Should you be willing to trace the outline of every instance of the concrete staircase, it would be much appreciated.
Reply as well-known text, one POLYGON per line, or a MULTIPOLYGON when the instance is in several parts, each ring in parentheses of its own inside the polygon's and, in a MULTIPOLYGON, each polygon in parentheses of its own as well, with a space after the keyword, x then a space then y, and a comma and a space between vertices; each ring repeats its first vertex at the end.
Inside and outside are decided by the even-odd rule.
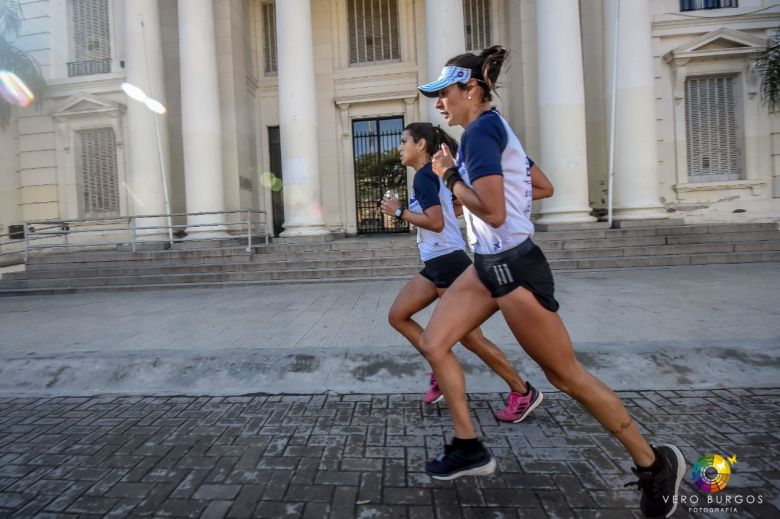
MULTIPOLYGON (((139 290, 190 287, 214 287, 292 283, 339 282, 408 278, 421 268, 413 234, 314 241, 264 244, 256 245, 249 254, 238 242, 224 242, 221 247, 200 248, 197 242, 183 242, 172 249, 137 252, 114 250, 32 255, 25 271, 5 273, 0 281, 0 295, 55 293, 102 290, 139 290)), ((615 229, 604 228, 538 232, 534 239, 541 246, 554 269, 592 269, 780 261, 780 231, 777 223, 687 225, 670 222, 652 226, 615 229)))

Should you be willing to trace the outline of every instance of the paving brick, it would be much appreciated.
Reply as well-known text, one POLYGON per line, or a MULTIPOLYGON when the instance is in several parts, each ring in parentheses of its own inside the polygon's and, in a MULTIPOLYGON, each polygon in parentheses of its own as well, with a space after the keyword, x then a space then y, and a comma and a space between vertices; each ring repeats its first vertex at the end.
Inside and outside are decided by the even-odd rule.
POLYGON ((232 501, 211 501, 203 512, 200 518, 203 519, 221 519, 227 516, 227 514, 231 507, 233 503, 232 501))
POLYGON ((314 483, 318 485, 327 485, 358 486, 360 481, 360 472, 348 472, 326 471, 319 471, 315 478, 314 483))
POLYGON ((283 519, 291 519, 301 517, 304 509, 304 503, 288 503, 273 501, 261 501, 258 505, 254 513, 254 516, 283 519))
POLYGON ((85 514, 107 514, 114 506, 118 500, 116 499, 93 496, 81 496, 65 510, 70 513, 85 514))
MULTIPOLYGON (((423 407, 417 395, 272 395, 260 397, 123 397, 75 399, 12 400, 13 409, 0 407, 0 496, 0 509, 15 516, 89 514, 122 517, 163 515, 222 517, 354 517, 360 513, 383 517, 638 517, 638 493, 621 487, 632 479, 630 462, 618 442, 593 421, 576 402, 551 392, 532 419, 514 427, 488 423, 489 413, 503 397, 489 392, 471 399, 472 406, 485 421, 478 429, 500 464, 497 476, 438 482, 423 473, 424 462, 437 454, 451 430, 446 407, 423 407)), ((640 425, 667 441, 679 443, 690 462, 705 452, 737 453, 739 459, 729 486, 734 489, 778 489, 780 480, 770 460, 780 455, 780 398, 772 392, 704 390, 620 393, 640 425), (664 406, 667 414, 656 414, 652 406, 664 406), (712 431, 712 419, 721 424, 717 432, 712 431)), ((743 511, 744 517, 780 516, 776 499, 743 511)), ((684 491, 696 492, 687 482, 684 491)))
POLYGON ((385 487, 383 494, 383 503, 390 504, 421 505, 432 505, 432 497, 429 489, 403 488, 385 487))
MULTIPOLYGON (((358 487, 346 486, 335 487, 331 510, 331 516, 335 518, 348 517, 353 517, 354 512, 357 501, 358 491, 358 487)), ((366 499, 363 501, 371 501, 366 499)))
POLYGON ((208 505, 206 502, 180 499, 169 499, 160 504, 156 511, 156 515, 161 516, 195 518, 199 518, 208 505))
POLYGON ((228 513, 228 517, 243 518, 251 517, 260 500, 264 490, 264 485, 243 485, 235 499, 231 501, 232 505, 229 509, 228 513))
POLYGON ((192 496, 194 499, 203 500, 231 500, 235 498, 241 489, 241 485, 211 484, 202 484, 192 496))
POLYGON ((380 502, 382 497, 382 476, 381 472, 368 472, 361 474, 361 481, 359 489, 359 495, 358 499, 362 501, 375 502, 380 502))
POLYGON ((171 494, 171 498, 176 499, 185 499, 191 497, 205 479, 209 470, 203 469, 189 471, 188 473, 181 481, 171 494))

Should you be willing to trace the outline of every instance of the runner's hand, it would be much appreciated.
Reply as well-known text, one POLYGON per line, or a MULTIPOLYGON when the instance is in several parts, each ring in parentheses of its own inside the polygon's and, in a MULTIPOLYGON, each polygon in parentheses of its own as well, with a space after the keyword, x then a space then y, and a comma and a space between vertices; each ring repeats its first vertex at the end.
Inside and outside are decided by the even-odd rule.
POLYGON ((402 206, 399 200, 395 198, 383 198, 380 204, 381 210, 383 214, 390 216, 394 216, 395 210, 402 206))
POLYGON ((450 150, 446 144, 442 144, 440 150, 436 152, 432 159, 432 166, 434 173, 440 177, 450 168, 455 166, 455 162, 450 150))

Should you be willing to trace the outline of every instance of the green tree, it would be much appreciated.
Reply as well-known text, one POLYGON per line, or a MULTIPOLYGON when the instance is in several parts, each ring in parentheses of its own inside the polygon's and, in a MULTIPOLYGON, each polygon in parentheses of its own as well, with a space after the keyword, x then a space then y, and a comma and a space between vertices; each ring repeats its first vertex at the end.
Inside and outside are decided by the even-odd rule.
POLYGON ((406 171, 401 165, 398 151, 395 149, 386 150, 379 155, 372 153, 364 154, 355 161, 355 175, 360 199, 377 199, 382 196, 387 189, 400 190, 405 191, 406 177, 406 171))
POLYGON ((772 37, 769 38, 766 50, 762 52, 761 56, 755 60, 755 69, 759 76, 761 83, 761 97, 763 102, 768 106, 770 111, 774 111, 780 108, 780 29, 777 29, 772 37))
MULTIPOLYGON (((12 72, 18 76, 34 94, 37 103, 41 102, 45 88, 45 82, 39 66, 35 59, 11 42, 19 35, 22 19, 22 12, 17 0, 0 0, 0 70, 12 72)), ((10 122, 12 105, 0 96, 0 128, 6 127, 10 122)))

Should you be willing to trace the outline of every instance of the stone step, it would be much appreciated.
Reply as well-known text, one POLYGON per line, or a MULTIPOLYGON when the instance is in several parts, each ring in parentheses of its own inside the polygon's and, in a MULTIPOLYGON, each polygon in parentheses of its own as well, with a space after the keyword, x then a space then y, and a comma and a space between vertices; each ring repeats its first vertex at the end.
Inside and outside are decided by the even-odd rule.
POLYGON ((156 274, 171 274, 264 271, 277 270, 299 270, 345 268, 354 267, 415 266, 422 269, 422 263, 416 251, 414 255, 404 256, 358 258, 263 262, 256 259, 237 263, 178 264, 160 265, 158 261, 129 266, 99 267, 72 269, 58 269, 36 270, 6 274, 2 279, 50 279, 84 277, 128 276, 156 274))
MULTIPOLYGON (((244 249, 206 249, 182 251, 150 251, 133 253, 113 251, 98 251, 40 256, 33 256, 27 267, 28 271, 69 268, 92 268, 130 266, 143 262, 156 261, 160 265, 235 263, 260 260, 275 261, 314 260, 318 259, 388 257, 416 255, 416 246, 412 236, 404 239, 364 240, 344 240, 321 244, 328 247, 321 250, 288 250, 284 246, 262 247, 255 249, 256 254, 246 253, 244 249), (381 243, 381 247, 363 248, 371 243, 381 243)), ((713 226, 699 226, 692 234, 663 236, 651 235, 626 237, 620 234, 623 230, 615 230, 618 234, 605 238, 587 238, 559 240, 549 238, 550 233, 538 233, 535 239, 545 251, 589 249, 611 249, 625 247, 643 247, 705 243, 743 242, 780 240, 780 230, 745 230, 736 233, 733 226, 724 225, 717 228, 730 231, 725 233, 707 233, 701 232, 713 226)), ((610 255, 631 255, 623 253, 604 252, 610 255)), ((747 229, 756 229, 753 225, 747 229)), ((656 229, 640 229, 650 231, 656 229)))
MULTIPOLYGON (((0 280, 0 295, 26 293, 30 290, 65 289, 95 289, 101 287, 111 288, 132 286, 159 287, 175 284, 195 285, 228 283, 232 285, 243 284, 254 284, 267 281, 297 283, 315 280, 326 282, 348 279, 363 280, 394 279, 412 276, 419 270, 419 266, 401 266, 348 268, 273 271, 225 272, 220 273, 129 276, 93 277, 64 279, 0 280)), ((728 263, 742 263, 780 261, 780 250, 701 254, 594 258, 570 260, 555 260, 550 262, 554 270, 650 267, 728 263)))
POLYGON ((97 286, 29 288, 3 289, 0 285, 0 297, 19 295, 50 295, 92 292, 128 292, 158 290, 209 288, 221 288, 255 286, 295 285, 308 284, 368 282, 400 280, 408 280, 409 275, 389 276, 381 278, 371 277, 346 277, 330 279, 319 278, 295 280, 279 280, 207 282, 154 284, 97 286))
MULTIPOLYGON (((169 274, 230 272, 272 270, 295 270, 398 265, 421 267, 421 262, 416 251, 404 256, 374 256, 368 255, 333 257, 334 253, 328 254, 326 259, 312 260, 301 258, 271 261, 264 261, 265 257, 244 255, 236 257, 220 257, 208 262, 184 262, 180 260, 156 260, 125 262, 92 262, 72 265, 79 268, 61 268, 29 269, 25 271, 5 274, 3 279, 44 279, 82 277, 131 276, 150 274, 169 274), (224 261, 212 261, 219 258, 224 261)), ((780 250, 780 240, 774 241, 672 245, 594 249, 546 250, 545 254, 549 261, 596 259, 610 257, 623 257, 765 251, 780 250)), ((379 251, 358 251, 372 253, 379 251)))
POLYGON ((406 266, 367 267, 347 268, 288 270, 271 270, 204 273, 198 274, 191 273, 126 276, 115 276, 42 279, 35 279, 0 281, 0 288, 34 288, 59 287, 103 286, 132 284, 167 284, 172 283, 260 281, 267 280, 288 280, 292 282, 304 279, 330 279, 344 277, 374 278, 379 279, 385 276, 411 276, 420 270, 419 266, 406 266))
MULTIPOLYGON (((744 233, 765 231, 769 232, 778 230, 778 223, 750 223, 748 224, 724 224, 661 226, 620 229, 608 229, 540 232, 535 235, 535 241, 541 244, 552 244, 547 247, 563 248, 556 243, 561 241, 606 240, 614 238, 647 238, 663 236, 672 236, 718 234, 744 233)), ((258 244, 252 249, 255 254, 284 253, 288 254, 359 250, 392 249, 399 247, 414 247, 415 239, 413 234, 377 237, 362 237, 298 243, 288 243, 264 245, 258 244)), ((27 264, 34 265, 46 263, 76 262, 81 261, 106 261, 125 258, 131 252, 112 250, 96 250, 79 252, 40 254, 33 254, 27 264)), ((140 251, 131 255, 144 260, 159 257, 178 258, 197 256, 205 257, 233 255, 241 254, 245 247, 239 246, 220 248, 206 247, 197 249, 197 242, 189 242, 186 249, 140 251)), ((571 248, 593 248, 594 244, 589 247, 574 243, 571 248)), ((711 237, 710 241, 719 241, 711 237)), ((650 244, 646 241, 639 243, 650 244)))
POLYGON ((242 251, 232 254, 222 254, 217 251, 209 251, 213 254, 183 255, 168 256, 164 255, 149 256, 145 254, 124 255, 120 254, 103 258, 87 258, 83 261, 72 261, 57 263, 34 263, 28 265, 27 271, 44 271, 65 269, 143 267, 147 265, 166 266, 217 264, 227 265, 232 264, 282 262, 316 260, 326 259, 330 260, 372 258, 387 258, 411 256, 418 256, 418 251, 415 243, 408 246, 391 249, 362 249, 321 252, 278 253, 260 254, 249 254, 242 251))

